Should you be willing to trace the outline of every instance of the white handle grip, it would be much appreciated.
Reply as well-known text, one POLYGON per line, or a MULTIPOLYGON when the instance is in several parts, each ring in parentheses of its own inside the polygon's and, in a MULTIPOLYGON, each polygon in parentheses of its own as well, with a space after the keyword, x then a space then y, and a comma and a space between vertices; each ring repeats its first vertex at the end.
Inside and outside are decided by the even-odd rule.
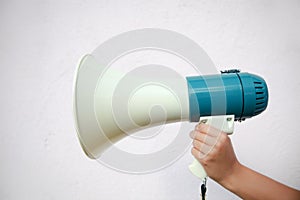
MULTIPOLYGON (((199 123, 203 123, 208 124, 228 134, 232 134, 234 129, 234 115, 223 115, 221 116, 216 116, 204 117, 200 117, 199 123)), ((203 179, 208 176, 207 175, 202 165, 195 159, 192 164, 189 165, 189 170, 196 176, 201 179, 203 179)))

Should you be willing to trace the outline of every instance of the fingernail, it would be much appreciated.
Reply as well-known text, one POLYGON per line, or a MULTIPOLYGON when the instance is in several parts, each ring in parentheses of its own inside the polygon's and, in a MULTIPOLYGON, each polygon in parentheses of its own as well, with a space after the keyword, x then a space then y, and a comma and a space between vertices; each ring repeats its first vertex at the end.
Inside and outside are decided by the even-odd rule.
POLYGON ((195 129, 198 130, 200 130, 202 125, 200 122, 199 124, 197 124, 195 129))
POLYGON ((195 135, 195 133, 196 132, 192 131, 190 133, 190 138, 194 139, 195 135))
POLYGON ((201 125, 203 124, 199 124, 196 126, 196 130, 200 130, 201 129, 201 125))

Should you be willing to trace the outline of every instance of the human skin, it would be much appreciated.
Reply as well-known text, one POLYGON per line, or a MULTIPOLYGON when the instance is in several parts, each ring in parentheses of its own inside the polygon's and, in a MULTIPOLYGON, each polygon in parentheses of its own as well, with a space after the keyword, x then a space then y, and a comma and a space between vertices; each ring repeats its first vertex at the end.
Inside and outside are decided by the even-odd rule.
POLYGON ((291 200, 300 200, 300 191, 294 189, 278 182, 255 171, 241 164, 237 159, 230 139, 227 134, 211 126, 204 124, 200 124, 195 127, 195 130, 190 133, 190 136, 193 140, 192 155, 201 163, 209 177, 233 193, 246 200, 280 200, 284 199, 291 200))

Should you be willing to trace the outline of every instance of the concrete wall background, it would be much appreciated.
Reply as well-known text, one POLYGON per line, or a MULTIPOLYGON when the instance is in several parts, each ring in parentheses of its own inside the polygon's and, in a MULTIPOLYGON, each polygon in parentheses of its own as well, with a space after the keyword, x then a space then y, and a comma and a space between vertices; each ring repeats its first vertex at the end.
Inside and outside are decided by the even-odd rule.
MULTIPOLYGON (((0 68, 1 108, 0 117, 1 129, 0 152, 0 199, 157 199, 197 199, 199 182, 185 169, 193 157, 188 153, 172 166, 156 173, 138 176, 118 173, 86 158, 80 147, 73 124, 72 107, 72 92, 73 74, 81 56, 92 51, 102 42, 117 34, 134 29, 149 27, 170 29, 186 35, 201 45, 220 69, 237 68, 262 75, 269 85, 270 99, 267 111, 254 119, 236 125, 235 133, 232 138, 236 153, 241 162, 258 171, 292 187, 300 189, 300 165, 299 152, 300 137, 298 117, 300 110, 300 81, 299 76, 300 56, 300 1, 294 1, 134 1, 88 1, 84 0, 42 1, 27 1, 1 0, 0 5, 0 68)), ((210 199, 240 199, 209 180, 208 193, 210 199)))

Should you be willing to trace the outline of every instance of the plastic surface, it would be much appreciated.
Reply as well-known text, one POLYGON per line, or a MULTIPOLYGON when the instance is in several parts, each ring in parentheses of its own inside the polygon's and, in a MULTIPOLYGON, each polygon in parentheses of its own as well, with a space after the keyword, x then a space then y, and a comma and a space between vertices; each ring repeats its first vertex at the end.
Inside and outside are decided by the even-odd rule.
POLYGON ((134 92, 130 93, 124 92, 129 86, 139 82, 141 77, 136 77, 136 79, 130 79, 123 83, 125 87, 118 93, 116 90, 116 85, 124 74, 120 71, 114 70, 106 71, 104 76, 104 67, 100 65, 92 55, 87 55, 82 58, 75 76, 73 104, 76 127, 78 136, 82 147, 87 156, 94 159, 99 157, 101 153, 113 144, 125 137, 129 134, 142 128, 145 128, 161 124, 189 120, 188 98, 187 81, 183 78, 169 81, 173 84, 172 87, 176 87, 179 92, 175 94, 170 91, 167 85, 143 85, 134 92), (156 109, 156 106, 164 109, 156 109))
MULTIPOLYGON (((221 116, 205 117, 201 117, 199 121, 199 123, 203 123, 208 124, 228 134, 232 134, 234 129, 234 115, 224 115, 226 116, 221 116)), ((196 176, 201 179, 203 179, 208 176, 207 175, 202 165, 195 159, 191 165, 189 165, 189 170, 196 176)))
POLYGON ((229 72, 215 75, 187 77, 189 97, 190 121, 195 122, 202 116, 229 115, 235 115, 235 120, 243 120, 246 118, 250 118, 260 113, 266 109, 268 101, 268 91, 266 83, 261 77, 249 73, 229 72))
POLYGON ((243 114, 240 118, 249 118, 257 115, 264 111, 267 107, 268 103, 268 90, 267 85, 264 79, 259 76, 253 74, 245 73, 238 73, 237 75, 239 76, 243 87, 244 99, 244 107, 243 114))

